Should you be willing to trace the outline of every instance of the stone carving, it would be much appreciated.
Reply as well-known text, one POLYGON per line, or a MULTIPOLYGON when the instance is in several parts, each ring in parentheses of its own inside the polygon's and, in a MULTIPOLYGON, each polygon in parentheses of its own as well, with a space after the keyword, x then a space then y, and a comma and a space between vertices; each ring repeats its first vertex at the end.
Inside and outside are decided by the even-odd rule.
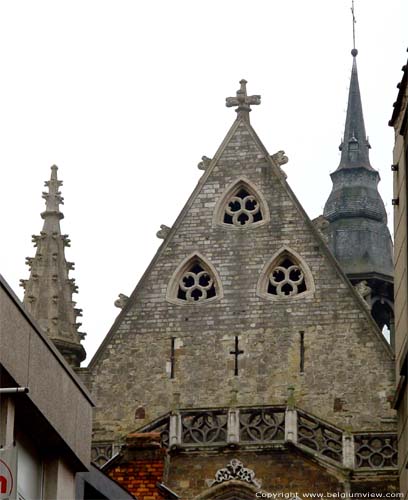
POLYGON ((210 273, 198 262, 193 262, 193 264, 183 273, 179 282, 178 298, 190 302, 202 301, 210 298, 215 297, 216 293, 214 284, 214 280, 210 273))
POLYGON ((205 171, 208 167, 212 159, 211 159, 206 156, 202 156, 202 161, 198 163, 197 167, 198 167, 199 170, 203 170, 205 171))
POLYGON ((169 233, 171 229, 171 228, 165 225, 160 225, 160 229, 156 234, 157 238, 161 239, 165 239, 169 233))
POLYGON ((325 230, 329 225, 329 223, 326 218, 322 215, 321 215, 317 217, 312 221, 315 227, 321 232, 325 230))
POLYGON ((281 166, 289 162, 288 158, 283 150, 281 150, 276 153, 272 155, 271 156, 272 160, 279 166, 281 166))
POLYGON ((386 435, 373 435, 355 435, 356 463, 356 468, 366 467, 376 469, 386 467, 398 467, 397 436, 392 434, 386 435))
POLYGON ((63 242, 64 246, 69 247, 71 246, 71 240, 70 240, 68 235, 67 234, 63 234, 62 236, 61 234, 61 238, 63 242))
POLYGON ((119 296, 119 298, 115 300, 114 305, 116 307, 122 309, 124 308, 126 304, 129 299, 129 297, 124 294, 120 293, 119 296))
POLYGON ((342 452, 343 448, 342 441, 342 433, 341 431, 318 420, 317 419, 298 410, 298 443, 303 445, 316 451, 320 454, 338 462, 342 463, 342 452))
MULTIPOLYGON (((184 451, 194 451, 198 448, 217 447, 224 449, 227 444, 227 437, 231 435, 232 429, 231 425, 236 426, 228 417, 231 410, 226 409, 186 410, 177 411, 172 415, 177 415, 180 420, 181 428, 178 444, 184 451)), ((243 448, 250 447, 257 443, 265 444, 270 443, 281 444, 285 439, 285 426, 291 425, 285 419, 285 407, 272 407, 242 408, 238 409, 234 408, 234 413, 238 412, 239 424, 239 429, 236 433, 238 440, 234 442, 243 448)), ((328 424, 309 414, 298 409, 295 413, 295 424, 297 428, 297 443, 322 457, 326 457, 339 463, 343 463, 343 444, 344 432, 337 428, 328 424)), ((395 469, 398 460, 397 455, 397 435, 390 433, 379 433, 367 434, 354 434, 356 464, 356 468, 365 468, 378 469, 391 467, 395 469)), ((169 448, 170 420, 170 412, 160 418, 140 428, 137 432, 161 432, 162 447, 169 448)))
POLYGON ((193 444, 197 443, 202 444, 206 444, 226 442, 227 430, 227 416, 226 412, 218 411, 202 411, 191 413, 192 414, 186 413, 182 415, 182 442, 185 444, 193 444))
POLYGON ((369 302, 371 295, 372 289, 368 285, 366 280, 363 280, 355 285, 356 290, 363 299, 369 309, 370 305, 369 307, 369 302))
POLYGON ((261 486, 261 481, 255 478, 255 473, 253 470, 244 467, 243 463, 236 459, 232 459, 225 468, 221 468, 216 472, 214 480, 208 480, 207 483, 210 487, 216 484, 222 483, 226 481, 235 480, 243 481, 253 485, 258 488, 262 487, 261 486))
MULTIPOLYGON (((75 283, 75 279, 73 278, 69 278, 65 280, 68 286, 70 286, 72 293, 78 293, 78 287, 75 283)), ((57 277, 58 279, 58 276, 57 277)))
POLYGON ((25 262, 25 263, 31 270, 32 265, 35 260, 33 257, 26 257, 25 262))
POLYGON ((246 188, 241 187, 228 201, 225 208, 224 220, 222 221, 226 224, 232 224, 239 227, 261 221, 263 217, 260 209, 260 205, 256 197, 248 192, 246 188))
POLYGON ((113 453, 113 443, 94 443, 91 448, 91 458, 92 462, 96 463, 99 467, 108 461, 112 457, 113 453))
POLYGON ((328 221, 323 215, 321 215, 312 220, 312 222, 314 226, 317 230, 324 241, 328 244, 328 237, 327 230, 329 226, 329 222, 328 221))
POLYGON ((240 89, 236 93, 236 97, 226 97, 226 107, 237 107, 236 112, 241 116, 247 116, 251 110, 250 105, 259 105, 261 102, 261 96, 259 95, 248 96, 246 86, 247 82, 244 78, 240 82, 240 89))
POLYGON ((303 272, 300 267, 293 262, 289 257, 285 256, 279 263, 279 265, 275 266, 269 276, 269 282, 268 293, 280 296, 294 296, 306 291, 306 286, 303 272))
POLYGON ((281 440, 284 441, 285 437, 285 409, 268 409, 255 409, 241 410, 239 419, 240 421, 240 440, 243 442, 269 442, 281 440))

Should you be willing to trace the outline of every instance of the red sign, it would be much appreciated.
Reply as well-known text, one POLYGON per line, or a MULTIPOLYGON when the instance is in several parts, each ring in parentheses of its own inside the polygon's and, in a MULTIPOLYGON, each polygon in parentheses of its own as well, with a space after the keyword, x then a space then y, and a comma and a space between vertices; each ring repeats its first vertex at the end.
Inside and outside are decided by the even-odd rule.
POLYGON ((4 449, 0 449, 0 500, 16 500, 16 491, 17 451, 16 447, 12 447, 4 449))

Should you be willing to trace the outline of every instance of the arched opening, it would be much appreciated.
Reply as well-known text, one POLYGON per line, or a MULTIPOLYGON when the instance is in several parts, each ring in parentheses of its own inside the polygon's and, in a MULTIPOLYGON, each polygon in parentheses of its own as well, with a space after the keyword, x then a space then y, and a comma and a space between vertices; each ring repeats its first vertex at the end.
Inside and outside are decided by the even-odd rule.
POLYGON ((295 252, 286 247, 284 247, 273 256, 270 262, 264 269, 261 275, 258 286, 258 294, 266 298, 277 300, 288 298, 295 298, 310 295, 314 290, 313 277, 308 267, 302 258, 295 252))
POLYGON ((388 300, 383 298, 379 298, 373 301, 371 312, 373 318, 386 339, 391 346, 394 347, 394 312, 392 307, 388 300))
POLYGON ((216 224, 234 229, 238 229, 254 227, 266 222, 269 218, 269 213, 266 202, 260 192, 247 180, 241 178, 228 188, 221 197, 215 209, 214 220, 216 224))
POLYGON ((173 276, 168 287, 167 294, 167 300, 180 304, 186 304, 203 303, 221 297, 221 284, 214 268, 200 255, 194 254, 183 262, 176 271, 173 276))

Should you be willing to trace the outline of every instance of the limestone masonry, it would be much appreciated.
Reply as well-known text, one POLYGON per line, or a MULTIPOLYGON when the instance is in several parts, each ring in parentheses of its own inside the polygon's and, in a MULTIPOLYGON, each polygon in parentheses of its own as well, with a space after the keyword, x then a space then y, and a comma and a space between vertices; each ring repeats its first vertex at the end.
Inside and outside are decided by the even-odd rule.
MULTIPOLYGON (((171 229, 163 225, 157 235, 164 241, 130 297, 122 295, 115 304, 122 310, 88 367, 78 369, 96 401, 93 431, 93 460, 140 500, 165 498, 200 499, 253 499, 256 492, 315 491, 397 491, 396 411, 391 408, 395 386, 393 319, 392 247, 383 203, 377 190, 379 175, 369 162, 354 50, 348 110, 340 167, 332 174, 333 189, 322 216, 312 223, 287 183, 283 167, 288 160, 283 151, 270 155, 250 124, 251 106, 260 104, 260 95, 248 96, 244 79, 234 97, 227 98, 227 107, 236 107, 237 117, 213 158, 203 157, 199 167, 204 174, 171 229), (381 234, 379 247, 375 247, 374 234, 381 234), (389 328, 391 345, 382 334, 389 328)), ((70 307, 58 311, 69 312, 71 351, 78 361, 80 343, 72 325, 72 296, 64 295, 70 307)), ((50 283, 60 278, 67 285, 66 271, 53 271, 50 283)), ((35 290, 36 279, 32 273, 26 290, 35 290)), ((55 333, 57 343, 67 335, 62 328, 55 333)), ((34 291, 32 304, 42 302, 34 291)), ((57 228, 51 233, 60 241, 57 228)), ((57 251, 57 262, 65 262, 57 251)), ((46 275, 38 272, 38 283, 46 275)), ((50 237, 44 228, 44 240, 50 237)))

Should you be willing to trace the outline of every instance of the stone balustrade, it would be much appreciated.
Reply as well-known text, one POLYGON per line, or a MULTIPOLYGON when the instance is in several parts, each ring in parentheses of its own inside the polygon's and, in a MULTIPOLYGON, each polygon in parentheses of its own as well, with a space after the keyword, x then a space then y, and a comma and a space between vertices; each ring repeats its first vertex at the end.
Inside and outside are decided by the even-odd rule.
MULTIPOLYGON (((254 408, 234 407, 232 408, 177 410, 167 414, 139 430, 139 432, 160 432, 163 446, 171 450, 182 449, 186 451, 199 448, 238 447, 242 448, 255 445, 260 447, 283 446, 289 443, 316 457, 345 468, 357 470, 372 469, 395 469, 397 465, 397 435, 392 433, 358 433, 345 431, 324 422, 302 410, 290 407, 264 407, 254 408)), ((92 460, 102 466, 113 454, 113 443, 94 443, 92 450, 92 460)))

